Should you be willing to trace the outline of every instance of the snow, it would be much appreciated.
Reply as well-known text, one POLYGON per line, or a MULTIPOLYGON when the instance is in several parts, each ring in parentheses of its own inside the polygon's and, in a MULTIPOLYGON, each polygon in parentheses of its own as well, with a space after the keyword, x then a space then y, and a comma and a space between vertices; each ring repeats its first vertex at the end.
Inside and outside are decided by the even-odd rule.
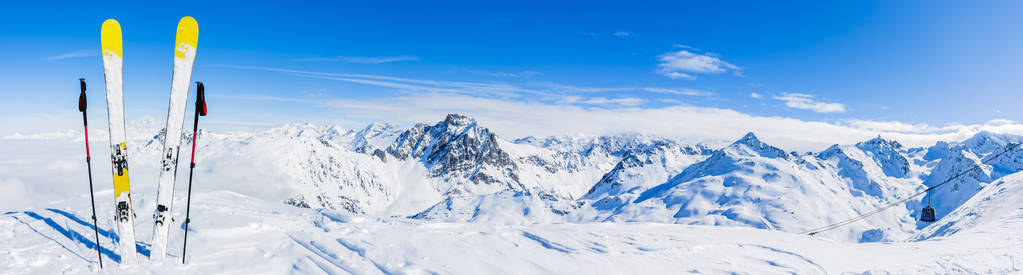
MULTIPOLYGON (((836 222, 878 208, 900 196, 910 193, 912 187, 899 185, 880 187, 877 183, 870 185, 854 183, 871 180, 861 175, 842 175, 834 170, 853 169, 840 167, 842 163, 828 162, 812 156, 795 156, 762 142, 750 133, 701 162, 692 165, 666 182, 636 193, 635 199, 621 199, 619 206, 596 205, 608 209, 604 211, 611 214, 604 220, 654 222, 727 226, 744 226, 797 233, 836 222)), ((915 224, 906 209, 896 209, 870 217, 868 223, 852 225, 824 233, 827 237, 846 241, 877 240, 876 236, 864 239, 863 233, 876 228, 884 228, 883 240, 893 240, 906 236, 915 224)), ((866 160, 865 153, 848 146, 845 151, 858 153, 852 155, 866 160)), ((873 164, 874 177, 882 177, 881 169, 873 164)), ((827 156, 841 154, 832 150, 821 154, 827 156)), ((861 165, 855 170, 865 171, 861 165)), ((867 234, 877 234, 877 230, 867 234)))
MULTIPOLYGON (((101 223, 101 244, 104 248, 105 273, 190 273, 272 274, 291 273, 318 274, 355 273, 359 274, 432 273, 467 274, 516 273, 536 274, 565 273, 633 274, 638 273, 663 274, 685 272, 716 273, 734 272, 803 273, 885 272, 900 273, 1010 273, 1023 271, 1023 250, 1018 249, 1023 239, 1008 227, 996 232, 977 232, 918 242, 858 243, 837 242, 803 235, 748 228, 645 223, 542 223, 522 225, 483 223, 440 222, 346 214, 335 211, 297 208, 274 202, 268 202, 229 191, 198 189, 194 195, 187 259, 188 264, 180 264, 181 233, 177 226, 173 229, 168 262, 149 262, 145 256, 138 266, 118 266, 112 261, 119 256, 114 252, 110 224, 101 223)), ((87 212, 87 197, 78 196, 49 206, 4 212, 0 219, 0 269, 10 273, 86 273, 98 271, 87 212)), ((106 213, 113 209, 100 205, 100 213, 106 213)), ((108 191, 99 191, 97 195, 110 195, 108 191)))
MULTIPOLYGON (((878 138, 851 145, 837 145, 817 154, 792 154, 762 142, 752 132, 729 145, 713 148, 645 135, 547 137, 504 141, 469 117, 457 116, 430 126, 441 130, 414 140, 431 145, 404 160, 390 152, 407 130, 381 123, 355 130, 326 125, 290 124, 261 132, 199 132, 187 264, 180 265, 186 177, 175 184, 168 261, 160 263, 149 261, 151 230, 139 230, 140 265, 115 265, 120 256, 114 225, 108 154, 94 154, 93 165, 102 252, 107 273, 414 273, 476 274, 505 273, 784 273, 890 272, 895 273, 1014 273, 1023 268, 1023 234, 1023 174, 1017 173, 1020 156, 1013 152, 987 166, 971 181, 980 189, 961 202, 947 201, 944 217, 934 224, 917 223, 918 199, 848 226, 813 237, 799 234, 804 230, 858 215, 922 190, 937 179, 1000 151, 1016 136, 975 137, 963 142, 945 142, 930 148, 904 148, 896 141, 878 138), (508 167, 494 182, 514 183, 484 188, 472 186, 471 171, 508 167), (430 154, 458 161, 431 161, 430 154), (467 192, 448 194, 454 186, 467 192)), ((0 273, 82 273, 98 271, 91 225, 81 131, 65 130, 47 134, 21 134, 0 138, 0 147, 6 156, 0 164, 0 273)), ((156 182, 161 154, 163 133, 151 119, 127 124, 134 206, 140 214, 156 209, 156 182)), ((140 215, 136 227, 151 223, 153 218, 140 215)), ((107 143, 102 134, 89 137, 94 144, 107 143)))
POLYGON ((945 217, 934 224, 925 228, 918 233, 916 239, 928 239, 940 237, 947 237, 955 235, 961 231, 965 233, 987 233, 984 231, 1001 231, 1007 229, 1013 229, 1018 230, 1023 228, 1023 174, 1017 173, 1005 177, 989 185, 945 217))
MULTIPOLYGON (((978 194, 988 183, 1007 175, 1023 170, 1023 151, 1018 148, 1008 151, 1011 142, 1018 142, 1023 141, 1023 137, 1017 136, 992 134, 988 132, 982 132, 960 143, 939 143, 930 150, 941 150, 940 159, 931 172, 925 179, 923 184, 929 187, 935 186, 949 180, 953 175, 964 174, 933 190, 923 199, 924 204, 929 200, 939 219, 953 211, 978 194), (1006 153, 993 160, 995 155, 1002 152, 1006 153)), ((928 156, 934 156, 940 154, 928 152, 928 156)))

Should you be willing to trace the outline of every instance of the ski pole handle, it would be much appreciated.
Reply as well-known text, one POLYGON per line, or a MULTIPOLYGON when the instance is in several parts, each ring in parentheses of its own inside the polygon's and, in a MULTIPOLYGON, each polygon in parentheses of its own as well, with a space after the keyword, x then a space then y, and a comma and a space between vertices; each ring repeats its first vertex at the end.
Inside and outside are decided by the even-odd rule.
POLYGON ((78 108, 80 112, 85 112, 86 110, 87 105, 86 94, 86 85, 85 80, 84 78, 80 78, 80 85, 81 91, 78 104, 78 108))
POLYGON ((91 157, 89 146, 88 130, 87 121, 87 116, 86 112, 87 106, 86 87, 85 78, 79 78, 80 82, 80 88, 81 92, 79 97, 78 108, 83 116, 83 125, 87 157, 87 162, 90 161, 91 157))
POLYGON ((196 81, 197 89, 196 110, 200 116, 207 116, 207 109, 204 94, 204 84, 200 81, 196 81))

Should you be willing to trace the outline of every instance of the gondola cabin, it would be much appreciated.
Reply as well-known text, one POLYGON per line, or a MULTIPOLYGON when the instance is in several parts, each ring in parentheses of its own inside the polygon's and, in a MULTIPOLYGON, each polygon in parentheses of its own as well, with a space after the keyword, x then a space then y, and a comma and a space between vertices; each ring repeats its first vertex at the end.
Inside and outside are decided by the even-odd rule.
POLYGON ((927 222, 932 222, 936 221, 935 212, 935 211, 932 207, 928 205, 923 208, 921 212, 920 221, 927 222))

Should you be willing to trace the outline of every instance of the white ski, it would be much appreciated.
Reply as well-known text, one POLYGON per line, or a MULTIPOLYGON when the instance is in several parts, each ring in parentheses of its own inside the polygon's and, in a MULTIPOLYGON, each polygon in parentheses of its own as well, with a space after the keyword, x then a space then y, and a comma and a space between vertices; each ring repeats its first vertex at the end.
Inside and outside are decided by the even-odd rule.
POLYGON ((185 16, 179 22, 176 37, 172 83, 167 120, 164 138, 164 145, 162 157, 157 198, 157 206, 154 216, 154 226, 152 246, 150 258, 155 261, 163 260, 167 255, 171 212, 177 165, 189 87, 197 46, 197 23, 193 17, 185 16))
POLYGON ((116 208, 115 219, 119 236, 119 246, 121 253, 120 263, 127 264, 137 263, 136 241, 134 231, 134 208, 131 202, 131 198, 128 172, 124 109, 123 102, 123 83, 122 79, 123 61, 122 33, 119 23, 113 19, 108 19, 102 24, 101 33, 102 53, 104 68, 111 151, 111 157, 116 208))

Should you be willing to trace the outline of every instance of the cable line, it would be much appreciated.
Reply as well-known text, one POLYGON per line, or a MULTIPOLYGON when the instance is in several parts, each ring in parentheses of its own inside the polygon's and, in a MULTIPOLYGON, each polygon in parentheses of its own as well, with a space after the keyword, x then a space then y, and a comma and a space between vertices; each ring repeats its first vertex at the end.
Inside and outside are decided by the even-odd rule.
MULTIPOLYGON (((903 203, 939 187, 957 178, 974 170, 981 168, 980 165, 974 165, 973 167, 953 176, 942 182, 925 190, 912 195, 908 197, 874 210, 858 216, 829 225, 806 231, 799 234, 807 234, 812 236, 818 233, 835 229, 863 219, 903 203)), ((1021 144, 1017 143, 1010 143, 1005 150, 997 154, 985 161, 981 161, 981 165, 985 164, 1016 148, 1021 144)))

